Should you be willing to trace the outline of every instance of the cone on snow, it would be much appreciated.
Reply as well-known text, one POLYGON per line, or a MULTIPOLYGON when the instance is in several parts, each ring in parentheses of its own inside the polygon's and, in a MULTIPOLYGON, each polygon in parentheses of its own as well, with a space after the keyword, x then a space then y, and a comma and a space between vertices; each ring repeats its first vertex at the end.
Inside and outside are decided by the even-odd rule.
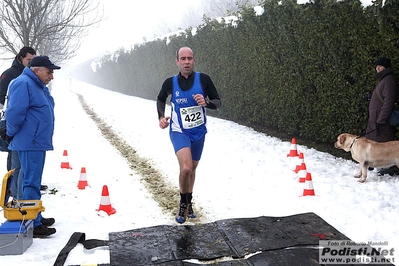
POLYGON ((305 183, 305 187, 303 192, 303 196, 315 196, 315 194, 312 181, 311 174, 309 173, 307 173, 305 183))
POLYGON ((296 139, 294 138, 292 138, 292 141, 290 151, 287 155, 287 157, 295 157, 299 156, 298 151, 297 153, 297 148, 296 139))
POLYGON ((300 152, 298 158, 298 162, 294 171, 296 172, 294 173, 298 173, 301 168, 302 163, 304 163, 304 156, 303 152, 300 152))
POLYGON ((105 185, 104 184, 102 191, 101 201, 100 204, 99 209, 95 210, 98 211, 102 211, 106 212, 109 216, 116 213, 116 211, 111 205, 109 196, 108 187, 105 185))
POLYGON ((298 170, 299 183, 305 183, 306 177, 307 177, 307 173, 306 164, 304 163, 302 163, 299 172, 298 170))
POLYGON ((87 168, 83 167, 82 166, 79 180, 77 187, 78 186, 79 189, 85 189, 86 185, 87 187, 88 185, 86 174, 86 169, 87 168))
POLYGON ((61 168, 66 169, 71 169, 73 168, 69 165, 68 156, 67 150, 64 150, 63 155, 63 161, 61 163, 61 168))

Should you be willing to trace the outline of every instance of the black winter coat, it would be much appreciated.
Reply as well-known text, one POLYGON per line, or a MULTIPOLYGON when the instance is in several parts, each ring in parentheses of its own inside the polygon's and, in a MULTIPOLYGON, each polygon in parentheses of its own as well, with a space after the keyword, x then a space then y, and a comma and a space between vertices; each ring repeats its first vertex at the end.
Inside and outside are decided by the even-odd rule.
POLYGON ((396 131, 396 128, 392 127, 389 123, 389 118, 394 108, 394 106, 398 99, 399 94, 398 91, 398 86, 396 78, 393 72, 392 68, 387 68, 382 71, 376 74, 378 81, 376 88, 373 90, 369 105, 369 117, 367 122, 367 126, 365 138, 379 142, 384 142, 394 140, 396 131), (382 102, 377 94, 377 89, 382 99, 382 102), (379 125, 377 131, 377 124, 379 125))
POLYGON ((6 70, 1 74, 0 87, 0 104, 4 105, 5 99, 6 93, 7 95, 8 86, 10 82, 21 74, 24 68, 24 66, 20 61, 15 58, 13 62, 11 67, 6 70))

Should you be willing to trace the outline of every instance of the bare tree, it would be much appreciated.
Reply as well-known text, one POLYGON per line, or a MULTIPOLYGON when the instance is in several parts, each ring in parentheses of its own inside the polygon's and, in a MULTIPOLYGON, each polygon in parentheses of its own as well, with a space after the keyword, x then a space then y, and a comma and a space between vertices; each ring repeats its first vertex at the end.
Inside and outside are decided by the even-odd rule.
POLYGON ((173 24, 163 23, 159 25, 157 35, 161 35, 179 30, 183 30, 191 28, 194 28, 203 23, 205 18, 213 19, 226 16, 231 15, 240 10, 240 7, 247 6, 255 6, 258 4, 258 0, 202 0, 197 2, 192 2, 188 9, 184 10, 183 15, 179 23, 175 25, 173 24))
POLYGON ((20 48, 24 46, 29 46, 33 48, 40 54, 50 56, 52 60, 59 63, 70 59, 74 57, 78 48, 80 47, 80 39, 88 33, 89 27, 97 25, 103 18, 103 11, 100 7, 100 0, 2 0, 0 4, 0 50, 4 53, 8 53, 17 54, 20 48))

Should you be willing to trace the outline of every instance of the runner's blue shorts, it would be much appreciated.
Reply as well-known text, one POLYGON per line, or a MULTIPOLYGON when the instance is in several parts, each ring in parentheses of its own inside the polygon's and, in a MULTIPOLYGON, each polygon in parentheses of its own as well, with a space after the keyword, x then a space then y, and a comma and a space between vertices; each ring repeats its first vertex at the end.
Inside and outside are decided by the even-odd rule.
POLYGON ((175 152, 175 153, 181 149, 185 147, 189 147, 191 149, 192 159, 196 161, 199 161, 201 157, 204 145, 205 137, 205 136, 199 140, 197 141, 191 141, 185 134, 178 132, 173 132, 173 130, 170 134, 170 138, 174 148, 175 152))

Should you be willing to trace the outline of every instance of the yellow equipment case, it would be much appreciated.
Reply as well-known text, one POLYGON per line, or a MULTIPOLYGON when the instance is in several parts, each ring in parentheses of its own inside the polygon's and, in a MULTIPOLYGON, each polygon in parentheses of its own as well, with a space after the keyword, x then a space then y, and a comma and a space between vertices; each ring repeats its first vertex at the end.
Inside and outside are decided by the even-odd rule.
POLYGON ((4 215, 5 218, 10 221, 27 220, 33 220, 37 218, 38 213, 43 211, 46 209, 42 205, 42 200, 12 200, 8 202, 10 195, 11 197, 10 188, 10 183, 14 169, 13 169, 6 173, 3 179, 1 190, 0 205, 3 209, 4 215))

